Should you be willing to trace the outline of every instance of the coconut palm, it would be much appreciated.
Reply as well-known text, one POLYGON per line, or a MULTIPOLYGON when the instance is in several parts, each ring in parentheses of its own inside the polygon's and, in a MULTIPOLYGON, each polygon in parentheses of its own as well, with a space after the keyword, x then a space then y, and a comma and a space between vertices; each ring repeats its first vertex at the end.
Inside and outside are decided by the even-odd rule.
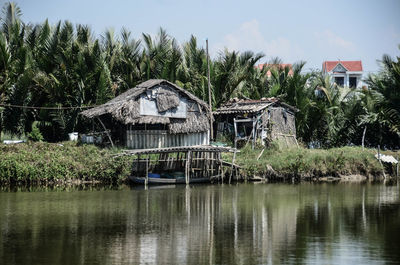
POLYGON ((246 86, 246 81, 251 80, 252 73, 255 71, 255 65, 264 55, 260 53, 255 54, 250 51, 245 52, 241 54, 238 52, 225 50, 214 63, 215 70, 213 79, 214 95, 214 105, 218 106, 232 97, 241 97, 246 86))

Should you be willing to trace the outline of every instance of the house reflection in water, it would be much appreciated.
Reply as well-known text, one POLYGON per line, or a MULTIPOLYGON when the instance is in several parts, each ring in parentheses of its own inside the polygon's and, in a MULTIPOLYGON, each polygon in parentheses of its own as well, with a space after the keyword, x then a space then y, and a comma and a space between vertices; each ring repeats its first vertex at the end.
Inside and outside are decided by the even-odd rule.
POLYGON ((303 183, 299 185, 276 184, 202 185, 142 190, 95 191, 28 193, 0 193, 0 264, 28 264, 40 260, 42 264, 73 264, 136 264, 140 263, 177 264, 265 264, 294 263, 333 264, 337 263, 354 264, 365 264, 373 260, 388 263, 400 260, 400 254, 395 246, 400 245, 399 229, 400 203, 398 187, 372 184, 312 184, 303 183))

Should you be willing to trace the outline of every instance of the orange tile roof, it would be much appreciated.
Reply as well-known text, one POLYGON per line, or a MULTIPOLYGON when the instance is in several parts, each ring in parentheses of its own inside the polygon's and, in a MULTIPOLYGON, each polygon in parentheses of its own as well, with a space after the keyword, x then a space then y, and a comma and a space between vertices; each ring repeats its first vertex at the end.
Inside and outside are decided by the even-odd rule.
POLYGON ((327 61, 323 62, 323 72, 329 72, 333 70, 338 63, 340 63, 349 71, 363 71, 362 64, 361 60, 357 61, 327 61))

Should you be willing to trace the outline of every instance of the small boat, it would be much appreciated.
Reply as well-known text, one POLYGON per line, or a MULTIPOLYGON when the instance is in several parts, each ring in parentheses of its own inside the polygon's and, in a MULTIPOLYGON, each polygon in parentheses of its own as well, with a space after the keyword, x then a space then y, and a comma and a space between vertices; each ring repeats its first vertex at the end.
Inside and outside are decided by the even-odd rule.
MULTIPOLYGON (((187 182, 186 181, 185 177, 168 178, 164 177, 150 177, 149 175, 148 180, 148 184, 154 184, 158 185, 163 184, 184 184, 187 182)), ((143 177, 129 176, 129 178, 133 183, 138 184, 145 184, 146 178, 147 177, 143 177)), ((189 183, 205 183, 210 182, 210 178, 192 178, 194 179, 189 179, 189 183)))

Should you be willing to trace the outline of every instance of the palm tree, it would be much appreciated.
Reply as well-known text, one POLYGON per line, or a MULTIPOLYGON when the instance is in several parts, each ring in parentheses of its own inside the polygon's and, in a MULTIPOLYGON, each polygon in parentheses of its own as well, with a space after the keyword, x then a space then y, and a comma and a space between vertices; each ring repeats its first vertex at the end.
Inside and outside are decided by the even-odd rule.
MULTIPOLYGON (((196 36, 194 38, 193 34, 188 42, 184 43, 183 48, 183 60, 179 69, 178 74, 177 83, 184 88, 203 100, 208 101, 207 73, 207 64, 206 53, 204 49, 198 47, 196 36)), ((210 71, 212 76, 214 67, 213 66, 212 61, 210 61, 210 71)))
POLYGON ((240 97, 244 95, 243 90, 245 89, 247 80, 251 80, 252 73, 256 72, 255 65, 264 55, 260 53, 256 54, 250 51, 245 52, 241 54, 238 52, 225 50, 219 57, 214 64, 215 71, 213 79, 214 97, 214 105, 217 106, 233 97, 240 97))

